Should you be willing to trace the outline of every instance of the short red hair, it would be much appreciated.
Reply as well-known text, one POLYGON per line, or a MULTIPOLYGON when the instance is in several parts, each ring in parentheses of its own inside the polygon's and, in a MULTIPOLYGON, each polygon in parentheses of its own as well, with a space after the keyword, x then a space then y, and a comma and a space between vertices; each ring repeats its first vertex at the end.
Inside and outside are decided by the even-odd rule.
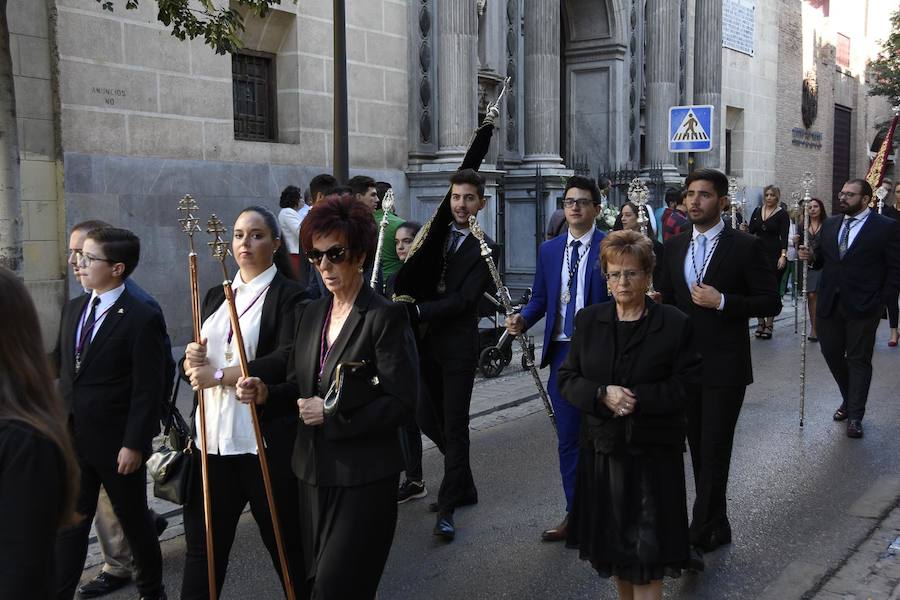
POLYGON ((315 204, 303 220, 300 233, 300 243, 305 253, 312 251, 314 238, 326 236, 337 233, 343 238, 345 247, 353 260, 366 255, 366 267, 373 262, 376 242, 376 229, 372 211, 368 205, 347 195, 340 197, 328 197, 315 204))

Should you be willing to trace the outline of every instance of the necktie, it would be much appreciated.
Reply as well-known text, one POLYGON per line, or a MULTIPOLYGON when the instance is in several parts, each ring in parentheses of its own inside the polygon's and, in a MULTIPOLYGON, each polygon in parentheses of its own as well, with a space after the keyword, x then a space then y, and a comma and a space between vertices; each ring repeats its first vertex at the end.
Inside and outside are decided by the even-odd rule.
POLYGON ((706 248, 707 240, 704 234, 699 234, 695 240, 694 251, 694 265, 696 282, 702 281, 706 258, 706 248))
POLYGON ((576 310, 577 295, 578 289, 578 277, 579 249, 582 244, 579 240, 574 240, 571 245, 570 259, 568 263, 569 271, 569 281, 570 299, 566 306, 563 334, 570 338, 572 337, 574 329, 574 318, 576 310))
POLYGON ((845 220, 844 228, 841 232, 839 243, 839 255, 842 260, 848 249, 849 243, 849 233, 856 219, 855 217, 850 217, 845 220))
POLYGON ((92 302, 92 306, 87 318, 82 327, 81 336, 83 340, 83 345, 78 353, 81 360, 83 361, 91 344, 93 336, 96 317, 96 309, 100 302, 100 297, 95 297, 92 302))
POLYGON ((448 247, 448 256, 454 254, 458 247, 462 238, 465 237, 463 233, 455 229, 451 231, 452 237, 448 247))

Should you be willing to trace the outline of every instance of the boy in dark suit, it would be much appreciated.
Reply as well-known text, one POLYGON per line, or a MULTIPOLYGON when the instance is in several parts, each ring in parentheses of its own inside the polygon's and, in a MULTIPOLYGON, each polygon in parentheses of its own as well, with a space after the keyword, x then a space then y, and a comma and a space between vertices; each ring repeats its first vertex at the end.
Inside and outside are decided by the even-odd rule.
POLYGON ((435 296, 415 304, 415 317, 426 329, 419 347, 426 408, 419 415, 421 429, 444 454, 445 470, 436 505, 431 506, 438 514, 433 533, 449 541, 455 538, 453 514, 456 507, 475 504, 478 498, 469 460, 469 412, 478 354, 478 302, 489 286, 490 274, 480 251, 479 242, 469 230, 469 216, 476 216, 485 205, 483 178, 471 168, 456 172, 451 179, 450 206, 453 222, 449 227, 443 251, 442 264, 435 266, 441 273, 435 296))
POLYGON ((91 522, 96 509, 100 485, 105 488, 132 548, 136 570, 136 583, 142 599, 164 599, 161 556, 155 527, 147 507, 145 461, 150 456, 152 439, 159 429, 159 408, 166 384, 165 330, 161 314, 126 290, 125 282, 139 262, 140 241, 132 232, 121 229, 110 228, 91 231, 85 239, 79 263, 80 283, 92 293, 74 298, 64 307, 59 338, 61 392, 70 412, 70 420, 81 472, 80 490, 75 510, 85 518, 78 524, 60 532, 57 541, 57 579, 58 599, 72 598, 84 565, 91 522))
POLYGON ((863 421, 872 374, 871 362, 876 332, 881 315, 883 298, 895 297, 900 287, 900 230, 896 221, 870 210, 868 205, 872 197, 872 189, 869 183, 861 178, 846 182, 838 196, 838 209, 841 214, 830 217, 822 225, 819 252, 814 256, 805 246, 799 249, 799 259, 811 261, 822 272, 817 294, 816 326, 822 354, 841 392, 842 403, 832 416, 835 421, 848 420, 846 433, 849 438, 863 437, 863 421))
POLYGON ((727 514, 726 496, 734 432, 747 387, 752 381, 752 365, 747 320, 752 316, 776 316, 782 308, 774 269, 766 258, 759 239, 723 224, 722 213, 728 205, 728 180, 724 174, 714 169, 698 169, 686 178, 687 195, 685 201, 692 228, 666 241, 661 279, 658 289, 665 303, 673 304, 691 318, 694 331, 694 348, 703 358, 702 380, 688 390, 688 435, 697 496, 694 505, 690 531, 691 543, 706 553, 731 542, 732 533, 727 514))
POLYGON ((518 336, 546 316, 541 368, 550 365, 548 389, 557 423, 559 463, 566 503, 566 516, 558 526, 545 530, 542 535, 542 541, 564 541, 567 535, 568 517, 574 496, 575 478, 579 448, 578 441, 582 413, 562 398, 557 382, 558 370, 567 356, 577 312, 584 307, 609 300, 606 281, 601 272, 598 260, 601 242, 605 235, 595 227, 595 221, 600 209, 600 192, 593 180, 579 176, 572 176, 566 183, 563 204, 568 233, 543 243, 539 249, 531 299, 518 315, 513 315, 507 322, 509 332, 518 336))

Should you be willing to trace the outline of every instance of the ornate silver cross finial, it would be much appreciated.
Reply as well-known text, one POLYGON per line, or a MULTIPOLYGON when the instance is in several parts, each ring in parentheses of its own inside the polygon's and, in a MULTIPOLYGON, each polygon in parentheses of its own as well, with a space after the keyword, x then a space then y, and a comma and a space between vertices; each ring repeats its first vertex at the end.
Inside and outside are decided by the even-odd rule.
POLYGON ((382 210, 386 213, 394 213, 394 208, 395 200, 393 190, 389 188, 386 192, 384 197, 382 201, 382 210))
POLYGON ((213 213, 207 224, 207 231, 214 239, 206 244, 211 248, 212 255, 224 263, 225 258, 231 254, 228 243, 221 237, 227 230, 221 220, 213 213))
POLYGON ((801 185, 804 191, 803 199, 806 200, 811 198, 810 193, 811 188, 812 190, 814 180, 811 172, 805 172, 801 181, 801 185))

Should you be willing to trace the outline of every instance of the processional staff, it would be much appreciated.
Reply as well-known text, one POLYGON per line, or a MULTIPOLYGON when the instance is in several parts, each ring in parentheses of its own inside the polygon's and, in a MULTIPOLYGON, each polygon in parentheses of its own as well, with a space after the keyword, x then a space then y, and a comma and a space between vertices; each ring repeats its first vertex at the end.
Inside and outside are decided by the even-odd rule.
MULTIPOLYGON (((798 322, 799 302, 797 286, 797 276, 799 268, 799 258, 793 262, 795 262, 795 270, 794 279, 795 283, 793 287, 792 297, 794 312, 794 333, 798 334, 798 322)), ((800 192, 794 191, 791 195, 793 208, 799 215, 802 208, 800 192)))
MULTIPOLYGON (((507 318, 514 314, 509 290, 503 283, 492 257, 492 250, 486 242, 484 233, 474 216, 469 216, 469 224, 472 235, 478 240, 481 251, 481 255, 484 259, 497 290, 502 307, 507 318)), ((546 413, 556 430, 556 424, 555 415, 549 398, 541 380, 529 348, 527 338, 523 335, 516 336, 520 343, 523 354, 523 361, 531 375, 545 409, 546 413)))
MULTIPOLYGON (((635 177, 629 184, 628 194, 629 200, 637 207, 637 219, 641 233, 651 239, 652 245, 652 235, 650 233, 646 207, 649 197, 649 190, 646 184, 639 177, 635 177)), ((651 276, 651 281, 646 295, 654 296, 655 292, 651 276)))
MULTIPOLYGON (((191 195, 187 194, 179 202, 177 209, 182 216, 178 220, 189 239, 189 271, 193 332, 193 338, 196 343, 201 343, 201 315, 197 265, 197 255, 194 248, 193 234, 200 231, 199 220, 193 215, 200 209, 191 195)), ((206 538, 208 584, 211 598, 217 598, 215 568, 208 464, 204 390, 198 388, 197 395, 200 427, 201 473, 204 509, 204 521, 206 538)))
POLYGON ((730 215, 732 228, 736 230, 738 229, 737 216, 737 209, 738 201, 737 197, 738 187, 737 179, 733 177, 729 181, 728 195, 730 202, 730 215))
MULTIPOLYGON (((802 261, 802 282, 801 291, 803 299, 803 330, 801 338, 800 400, 800 427, 804 426, 804 418, 806 387, 806 366, 808 323, 808 270, 809 266, 807 261, 802 261)), ((806 172, 801 182, 804 192, 802 201, 803 221, 803 246, 806 247, 808 243, 808 232, 810 224, 810 216, 808 210, 809 204, 812 200, 810 192, 814 180, 811 172, 806 172)))
MULTIPOLYGON (((392 212, 394 204, 394 195, 392 189, 388 189, 382 201, 382 208, 383 214, 380 222, 375 254, 373 269, 370 282, 370 287, 374 289, 379 278, 382 256, 382 247, 388 222, 389 213, 392 212)), ((382 287, 385 282, 382 281, 382 287)))
MULTIPOLYGON (((207 232, 213 237, 213 241, 208 242, 213 256, 220 261, 224 277, 223 286, 233 332, 237 347, 242 376, 246 378, 250 376, 238 313, 236 309, 232 284, 225 261, 226 257, 231 254, 227 243, 221 236, 227 231, 221 220, 214 213, 207 223, 207 232)), ((278 516, 273 494, 269 469, 266 456, 265 443, 261 430, 256 405, 252 401, 249 405, 257 447, 257 452, 260 464, 268 505, 270 511, 285 590, 288 600, 295 600, 295 595, 288 565, 278 516)))

